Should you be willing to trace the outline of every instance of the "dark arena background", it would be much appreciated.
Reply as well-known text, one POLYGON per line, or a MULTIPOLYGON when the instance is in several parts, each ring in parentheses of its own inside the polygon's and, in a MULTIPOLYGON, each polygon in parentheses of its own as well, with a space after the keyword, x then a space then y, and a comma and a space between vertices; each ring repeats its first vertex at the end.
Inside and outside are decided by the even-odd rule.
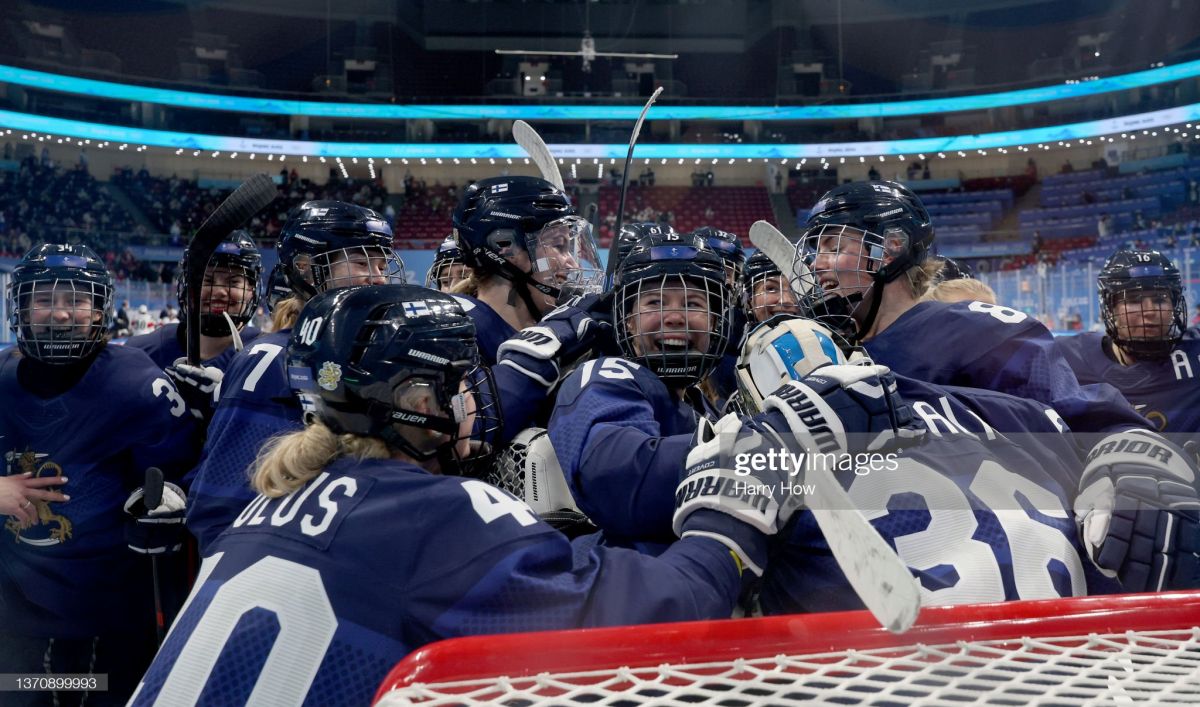
MULTIPOLYGON (((766 220, 794 243, 806 233, 821 195, 848 183, 900 183, 923 203, 935 234, 931 250, 995 293, 986 310, 1001 321, 1043 324, 1048 342, 1107 329, 1097 278, 1116 250, 1158 251, 1180 271, 1185 346, 1200 326, 1200 4, 1191 0, 126 0, 4 0, 0 10, 0 289, 18 293, 19 262, 42 243, 83 244, 96 253, 114 279, 109 346, 180 323, 181 260, 200 226, 247 178, 265 173, 278 195, 244 224, 262 259, 261 294, 247 326, 271 332, 270 285, 289 215, 307 201, 331 199, 371 209, 388 223, 408 284, 424 284, 462 197, 479 179, 546 175, 513 139, 514 121, 527 121, 544 140, 575 212, 590 223, 603 267, 622 224, 653 222, 683 235, 708 226, 732 234, 752 259, 751 225, 766 220), (628 162, 630 134, 647 100, 659 89, 628 162)), ((744 618, 664 623, 626 620, 508 623, 500 617, 513 597, 473 607, 484 619, 440 633, 422 628, 403 638, 405 661, 387 677, 351 648, 320 668, 364 675, 371 688, 353 698, 307 686, 314 677, 295 667, 302 689, 269 694, 201 683, 191 692, 154 673, 166 663, 194 658, 196 639, 170 635, 133 703, 172 703, 167 694, 206 704, 319 704, 365 704, 364 693, 394 704, 940 704, 993 699, 996 685, 1012 683, 1004 704, 1200 704, 1197 573, 1193 580, 1155 585, 1169 593, 1062 590, 1062 600, 1023 592, 1008 576, 1000 597, 927 603, 913 630, 894 636, 857 603, 846 614, 804 609, 763 614, 748 586, 736 611, 744 618)), ((181 553, 156 560, 153 586, 167 630, 186 598, 207 552, 188 537, 181 553)), ((262 653, 240 669, 278 678, 288 638, 289 620, 256 615, 265 626, 262 653)), ((0 424, 6 476, 43 473, 58 458, 5 442, 0 424)), ((17 357, 21 299, 12 293, 1 302, 0 356, 17 357)), ((1095 399, 1134 408, 1165 433, 1169 415, 1121 390, 1095 399)), ((30 568, 0 553, 0 583, 22 584, 30 568)), ((37 501, 42 527, 71 505, 15 496, 20 510, 37 501)), ((19 694, 4 684, 0 704, 49 704, 49 692, 19 694)), ((927 577, 983 571, 937 563, 913 571, 929 592, 927 577)), ((1023 381, 1041 382, 1038 364, 1007 352, 1023 381)), ((1027 520, 1040 500, 1019 490, 1010 513, 1027 520)), ((962 338, 929 328, 919 334, 931 351, 962 338)), ((0 545, 30 545, 13 514, 0 545)), ((0 682, 25 670, 0 648, 0 682)), ((229 651, 211 656, 213 675, 235 672, 229 651)), ((411 531, 400 523, 379 528, 381 547, 411 531)), ((1194 476, 1186 500, 1191 533, 1200 501, 1194 476)), ((467 559, 454 525, 437 541, 467 559)), ((980 544, 1010 521, 1002 517, 964 542, 980 544)), ((1178 350, 1173 363, 1194 386, 1190 356, 1178 350)), ((876 523, 890 548, 915 567, 902 544, 876 523)), ((1199 530, 1181 542, 1192 562, 1200 548, 1199 530)), ((595 367, 601 376, 634 378, 633 369, 595 367)), ((1072 528, 1073 481, 1059 516, 1072 528)), ((522 505, 493 488, 490 503, 522 505)), ((270 614, 273 595, 246 611, 270 614)), ((930 382, 982 387, 973 378, 930 382)), ((11 412, 29 422, 48 411, 11 412)), ((219 387, 216 418, 230 391, 219 387)), ((941 413, 957 426, 966 413, 941 413)))

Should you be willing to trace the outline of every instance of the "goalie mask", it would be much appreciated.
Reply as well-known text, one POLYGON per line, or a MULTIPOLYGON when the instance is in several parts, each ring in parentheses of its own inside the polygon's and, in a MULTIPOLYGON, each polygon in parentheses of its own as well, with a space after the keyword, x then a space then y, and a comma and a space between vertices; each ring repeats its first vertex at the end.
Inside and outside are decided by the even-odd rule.
POLYGON ((560 300, 565 289, 570 296, 600 292, 603 282, 603 271, 591 225, 576 214, 567 194, 546 180, 533 177, 499 177, 476 182, 465 189, 453 214, 454 232, 465 262, 470 267, 510 280, 534 319, 539 319, 560 300))
POLYGON ((696 383, 705 377, 718 362, 730 336, 732 296, 726 282, 724 263, 702 240, 690 235, 667 234, 647 237, 634 246, 617 271, 615 280, 614 325, 618 344, 626 358, 646 366, 670 386, 679 388, 696 383))
POLYGON ((929 215, 921 201, 903 185, 886 180, 844 184, 829 191, 813 206, 793 267, 793 289, 801 294, 801 315, 818 320, 853 344, 857 343, 871 330, 881 302, 883 287, 925 261, 933 244, 934 234, 929 215))
POLYGON ((1115 345, 1134 358, 1152 360, 1165 358, 1182 338, 1185 328, 1186 307, 1180 271, 1168 258, 1156 251, 1119 250, 1106 262, 1098 278, 1102 315, 1106 333, 1115 345))
POLYGON ((332 290, 314 297, 302 311, 293 330, 288 349, 288 373, 291 385, 306 411, 336 433, 375 437, 416 460, 439 459, 445 473, 470 457, 489 451, 500 433, 500 408, 490 370, 480 364, 474 324, 451 296, 415 285, 368 285, 332 290))
POLYGON ((382 216, 370 209, 343 202, 326 200, 306 202, 292 212, 281 233, 278 249, 282 270, 293 292, 306 301, 319 292, 347 286, 371 284, 399 284, 405 282, 404 264, 393 248, 393 229, 382 216))
POLYGON ((835 341, 835 335, 817 322, 792 316, 782 315, 770 319, 754 328, 746 338, 736 364, 735 373, 737 382, 739 403, 747 414, 756 414, 762 411, 763 400, 789 381, 800 380, 821 366, 847 363, 847 358, 835 341))
MULTIPOLYGON (((250 321, 257 309, 259 298, 259 286, 263 271, 261 254, 246 231, 239 230, 232 233, 228 239, 219 244, 209 261, 204 274, 201 296, 200 332, 206 337, 229 337, 234 329, 240 330, 250 321)), ((186 250, 176 270, 176 283, 181 323, 190 315, 187 306, 188 285, 187 281, 188 255, 186 250)))
POLYGON ((7 292, 7 306, 10 329, 14 332, 19 350, 27 357, 49 364, 71 364, 86 359, 99 350, 112 323, 113 279, 104 264, 89 247, 81 245, 43 244, 30 250, 12 271, 7 292))
POLYGON ((426 276, 425 287, 443 292, 448 292, 456 285, 469 277, 469 269, 465 263, 457 242, 452 236, 446 238, 437 250, 434 260, 426 276))

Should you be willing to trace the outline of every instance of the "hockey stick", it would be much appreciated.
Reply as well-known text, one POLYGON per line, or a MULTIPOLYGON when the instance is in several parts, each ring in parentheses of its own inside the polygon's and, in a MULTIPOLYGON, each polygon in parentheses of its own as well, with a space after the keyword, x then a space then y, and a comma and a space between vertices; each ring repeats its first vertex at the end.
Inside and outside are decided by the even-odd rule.
POLYGON ((622 182, 615 228, 610 246, 606 268, 606 281, 611 282, 617 263, 619 249, 618 246, 619 236, 624 223, 624 210, 634 150, 643 124, 648 111, 664 89, 660 86, 654 92, 644 106, 634 126, 628 148, 622 176, 622 182))
POLYGON ((515 120, 512 130, 515 141, 528 155, 541 172, 544 179, 552 183, 560 190, 565 190, 564 182, 549 148, 539 134, 526 122, 522 120, 515 120))
POLYGON ((781 232, 769 222, 761 220, 754 223, 751 227, 749 235, 752 244, 766 255, 788 280, 790 286, 798 299, 802 299, 808 292, 813 282, 807 265, 796 257, 797 247, 781 232), (802 292, 799 286, 807 286, 802 292))
POLYGON ((187 270, 184 274, 187 285, 187 306, 186 331, 188 364, 201 366, 200 349, 201 292, 205 272, 209 261, 221 242, 233 231, 274 200, 279 194, 271 178, 264 174, 257 174, 241 185, 222 202, 196 231, 187 250, 187 270))
MULTIPOLYGON (((156 508, 161 504, 164 484, 163 472, 158 467, 149 467, 146 471, 143 489, 143 504, 148 512, 156 508)), ((158 644, 162 645, 165 635, 165 619, 163 611, 158 569, 158 555, 150 554, 153 588, 153 596, 155 611, 155 622, 158 644)))

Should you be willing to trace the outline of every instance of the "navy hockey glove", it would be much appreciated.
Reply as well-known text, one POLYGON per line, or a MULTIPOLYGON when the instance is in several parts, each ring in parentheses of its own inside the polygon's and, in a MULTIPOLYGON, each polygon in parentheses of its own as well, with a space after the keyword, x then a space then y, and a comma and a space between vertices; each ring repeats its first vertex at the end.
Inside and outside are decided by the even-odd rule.
POLYGON ((512 367, 547 389, 553 388, 559 381, 563 370, 595 348, 605 348, 604 339, 612 339, 611 324, 593 318, 586 310, 574 305, 563 305, 550 312, 538 324, 524 329, 501 344, 497 354, 498 364, 512 367))
POLYGON ((147 509, 143 501, 144 495, 143 487, 133 492, 124 505, 125 512, 130 516, 125 527, 126 542, 130 549, 141 554, 168 554, 181 550, 185 532, 184 520, 186 508, 186 495, 180 487, 167 481, 163 486, 161 503, 153 509, 147 509))
POLYGON ((1197 585, 1198 555, 1200 551, 1200 496, 1195 468, 1189 455, 1157 434, 1142 430, 1132 430, 1107 436, 1089 452, 1074 508, 1083 543, 1089 556, 1105 575, 1118 578, 1126 591, 1134 592, 1189 588, 1197 585))
POLYGON ((686 475, 676 491, 676 509, 673 520, 673 530, 681 538, 694 536, 707 537, 725 545, 738 560, 740 566, 761 577, 766 564, 767 537, 782 528, 801 504, 801 497, 792 495, 789 459, 785 455, 771 454, 780 444, 775 433, 753 420, 730 413, 713 425, 702 418, 694 445, 686 460, 686 475))
POLYGON ((220 369, 209 366, 196 366, 188 364, 186 358, 180 358, 164 370, 175 383, 176 387, 193 414, 200 419, 211 419, 212 413, 220 394, 220 386, 223 379, 223 373, 220 369))

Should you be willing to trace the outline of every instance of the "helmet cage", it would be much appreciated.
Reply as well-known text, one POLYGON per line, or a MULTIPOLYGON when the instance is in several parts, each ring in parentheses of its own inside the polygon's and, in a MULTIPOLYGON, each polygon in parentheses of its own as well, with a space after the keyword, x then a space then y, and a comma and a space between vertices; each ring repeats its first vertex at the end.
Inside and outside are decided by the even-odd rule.
MULTIPOLYGON (((258 307, 262 274, 261 257, 256 250, 250 251, 242 244, 235 241, 225 241, 220 244, 209 260, 204 275, 201 293, 201 308, 200 331, 203 336, 222 337, 231 336, 230 320, 239 331, 251 320, 258 307), (215 313, 212 300, 216 290, 226 290, 225 301, 218 299, 215 313), (224 287, 216 287, 219 275, 224 287)), ((181 319, 188 317, 187 252, 176 269, 176 287, 181 319)))
POLYGON ((1166 358, 1182 338, 1185 330, 1186 305, 1179 274, 1167 274, 1160 265, 1130 266, 1127 278, 1102 279, 1100 285, 1102 318, 1107 335, 1116 345, 1135 358, 1153 360, 1166 358))
MULTIPOLYGON (((113 289, 112 284, 85 278, 63 277, 65 268, 54 268, 59 271, 28 278, 14 278, 8 289, 7 300, 10 329, 15 333, 19 350, 26 356, 48 364, 71 364, 87 358, 100 348, 113 321, 112 303, 113 289), (65 311, 67 318, 55 317, 65 311)), ((52 268, 56 259, 83 259, 76 256, 50 256, 46 261, 52 268)))
POLYGON ((355 245, 323 252, 313 256, 297 255, 291 264, 293 272, 302 275, 316 293, 354 285, 366 284, 364 280, 370 279, 372 284, 405 284, 405 265, 396 251, 390 247, 378 245, 355 245), (385 282, 377 282, 382 278, 385 282))
POLYGON ((765 254, 759 251, 748 260, 745 272, 741 298, 743 310, 751 323, 759 323, 777 314, 799 314, 799 303, 791 287, 791 283, 769 259, 765 254), (774 303, 768 303, 773 298, 774 303))

